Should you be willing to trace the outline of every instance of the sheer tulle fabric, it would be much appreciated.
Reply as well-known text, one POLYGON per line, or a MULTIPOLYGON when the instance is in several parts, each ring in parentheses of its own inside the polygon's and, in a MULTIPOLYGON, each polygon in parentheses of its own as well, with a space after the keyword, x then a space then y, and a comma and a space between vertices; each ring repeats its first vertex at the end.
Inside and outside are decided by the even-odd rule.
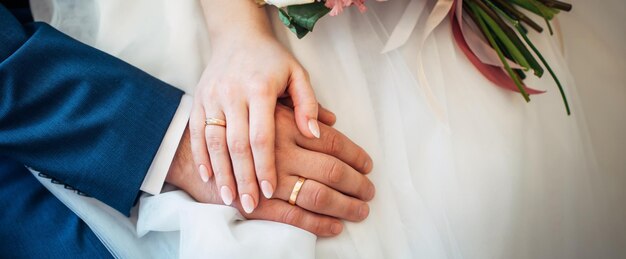
MULTIPOLYGON (((373 157, 376 167, 370 176, 377 188, 377 196, 371 203, 371 217, 359 224, 347 223, 344 233, 335 238, 317 239, 309 233, 283 224, 264 221, 245 221, 233 208, 196 203, 179 190, 141 199, 137 218, 129 220, 96 201, 80 198, 58 189, 54 193, 87 222, 115 254, 121 257, 187 257, 246 258, 250 257, 316 258, 584 258, 608 256, 615 252, 615 241, 604 232, 611 227, 605 198, 590 181, 597 170, 574 80, 569 73, 557 39, 544 36, 531 35, 564 83, 573 108, 573 117, 566 116, 558 91, 549 78, 528 81, 530 85, 549 92, 535 97, 529 105, 517 94, 493 86, 477 72, 454 45, 448 22, 439 27, 425 45, 422 53, 425 71, 437 99, 445 108, 448 121, 442 122, 433 115, 417 82, 417 32, 403 48, 380 55, 389 34, 409 0, 395 0, 384 3, 372 2, 366 15, 352 9, 339 16, 321 20, 312 34, 299 41, 272 15, 275 31, 281 41, 289 47, 309 72, 319 100, 338 115, 337 128, 365 148, 373 157), (109 228, 111 224, 123 224, 126 228, 109 228)), ((50 16, 54 26, 96 47, 121 58, 163 80, 191 93, 210 55, 210 50, 199 1, 81 1, 49 0, 56 7, 50 16), (70 21, 83 11, 88 13, 78 26, 70 21)), ((47 16, 43 7, 40 17, 47 16)))

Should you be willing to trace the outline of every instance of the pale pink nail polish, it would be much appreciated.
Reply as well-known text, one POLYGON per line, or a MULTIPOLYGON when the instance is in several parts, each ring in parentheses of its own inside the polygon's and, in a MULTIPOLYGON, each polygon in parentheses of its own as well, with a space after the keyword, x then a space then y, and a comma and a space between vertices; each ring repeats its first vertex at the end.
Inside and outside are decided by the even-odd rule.
POLYGON ((222 186, 220 190, 221 197, 223 201, 226 205, 231 205, 233 201, 233 195, 229 187, 225 186, 222 186))
POLYGON ((209 179, 209 175, 208 170, 205 165, 200 165, 199 168, 199 173, 201 178, 203 182, 207 183, 209 179))
POLYGON ((273 195, 274 189, 272 185, 267 180, 263 180, 261 183, 261 189, 263 193, 263 194, 267 199, 271 199, 271 198, 273 195))
POLYGON ((313 119, 310 119, 308 122, 308 126, 310 131, 316 138, 320 138, 320 131, 319 126, 317 120, 313 119))
POLYGON ((243 194, 241 197, 241 203, 243 208, 246 213, 252 213, 254 210, 254 206, 255 208, 254 202, 250 194, 243 194))

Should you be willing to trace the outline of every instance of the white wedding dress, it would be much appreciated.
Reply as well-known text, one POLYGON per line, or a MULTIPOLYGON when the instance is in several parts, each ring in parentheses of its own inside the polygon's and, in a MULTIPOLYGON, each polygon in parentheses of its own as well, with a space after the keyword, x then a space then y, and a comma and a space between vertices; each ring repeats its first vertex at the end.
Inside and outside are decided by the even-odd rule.
MULTIPOLYGON (((234 208, 196 203, 179 190, 155 196, 144 196, 130 220, 93 199, 76 196, 49 183, 43 183, 67 205, 86 221, 116 257, 129 258, 213 257, 220 258, 624 258, 626 241, 625 178, 622 173, 600 169, 589 133, 579 91, 564 56, 570 39, 565 34, 565 51, 555 36, 530 34, 563 81, 574 115, 567 117, 557 89, 549 77, 528 80, 528 85, 549 91, 525 103, 521 95, 497 88, 482 77, 454 44, 449 24, 446 20, 425 43, 423 54, 425 72, 437 99, 444 107, 446 119, 437 118, 429 107, 417 79, 417 41, 423 18, 407 43, 400 49, 380 55, 384 44, 410 0, 393 0, 384 3, 368 2, 370 9, 365 15, 351 9, 339 16, 322 18, 312 34, 301 40, 296 39, 278 20, 273 10, 272 19, 277 36, 295 55, 309 72, 319 100, 338 115, 337 128, 363 147, 372 155, 376 167, 370 177, 377 188, 377 196, 371 203, 370 217, 362 223, 346 223, 345 231, 339 237, 320 239, 305 231, 279 223, 263 221, 245 221, 234 208)), ((48 0, 32 1, 37 19, 46 21, 77 39, 120 58, 191 94, 211 54, 199 1, 123 0, 48 0)), ((584 27, 576 31, 579 41, 596 33, 584 27)), ((581 17, 576 8, 586 1, 576 1, 575 12, 563 16, 581 17)), ((625 7, 620 1, 611 1, 616 8, 625 7)))

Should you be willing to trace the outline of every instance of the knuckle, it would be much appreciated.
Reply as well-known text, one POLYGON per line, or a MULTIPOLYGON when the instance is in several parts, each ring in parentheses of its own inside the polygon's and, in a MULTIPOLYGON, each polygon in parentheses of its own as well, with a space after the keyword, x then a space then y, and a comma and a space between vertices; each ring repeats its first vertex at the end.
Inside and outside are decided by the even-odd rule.
POLYGON ((310 231, 317 234, 322 233, 323 233, 323 225, 321 221, 317 220, 313 220, 310 224, 310 231))
POLYGON ((282 217, 281 221, 284 223, 292 225, 296 225, 300 222, 302 217, 302 213, 297 207, 293 206, 290 207, 290 208, 286 210, 282 217))
POLYGON ((199 101, 203 101, 208 97, 215 97, 219 92, 219 87, 215 87, 221 84, 221 80, 212 78, 200 83, 197 88, 195 98, 199 100, 199 101))
POLYGON ((217 152, 222 151, 223 147, 223 139, 219 137, 215 136, 208 136, 207 139, 207 147, 210 152, 217 152))
POLYGON ((238 88, 231 84, 225 84, 222 91, 222 96, 232 98, 240 96, 241 94, 238 88))
POLYGON ((302 100, 299 101, 297 106, 307 109, 313 110, 317 110, 319 106, 319 104, 317 101, 315 96, 313 95, 306 95, 306 99, 302 100))
POLYGON ((190 137, 193 139, 199 139, 204 137, 204 128, 196 127, 190 127, 190 137))
MULTIPOLYGON (((216 179, 216 183, 220 186, 224 184, 228 183, 229 179, 228 177, 230 175, 226 173, 226 170, 222 170, 221 168, 217 167, 213 167, 212 169, 216 179)), ((233 184, 228 184, 231 185, 233 184)))
POLYGON ((246 188, 249 186, 256 184, 256 178, 247 176, 239 176, 241 177, 236 177, 236 181, 238 186, 242 188, 246 188))
POLYGON ((342 167, 340 163, 336 160, 332 160, 332 161, 328 167, 329 169, 327 172, 327 179, 329 183, 334 184, 341 182, 344 176, 344 172, 342 167))
POLYGON ((254 133, 251 139, 251 145, 257 147, 262 147, 273 144, 274 143, 271 143, 271 135, 265 132, 256 132, 258 133, 254 133))
POLYGON ((242 77, 242 80, 246 82, 248 84, 261 84, 266 82, 267 77, 267 73, 263 73, 258 71, 254 72, 251 72, 246 75, 247 76, 242 77))
MULTIPOLYGON (((210 87, 203 89, 203 90, 201 94, 206 97, 208 98, 212 98, 218 96, 219 94, 219 88, 217 87, 210 87)), ((212 86, 218 85, 218 82, 210 84, 212 86)))
POLYGON ((244 155, 248 153, 249 151, 249 146, 247 142, 248 141, 240 140, 235 140, 228 144, 230 154, 231 153, 235 155, 244 155))
POLYGON ((272 96, 272 92, 271 88, 264 84, 257 82, 253 84, 253 86, 251 88, 251 93, 254 97, 259 98, 269 98, 274 97, 276 96, 272 96))
POLYGON ((313 196, 313 204, 314 208, 319 209, 317 210, 325 208, 329 205, 330 201, 330 193, 325 189, 321 188, 317 188, 313 196))
POLYGON ((344 148, 344 143, 339 134, 335 133, 331 133, 328 137, 327 146, 327 151, 331 153, 332 154, 336 154, 342 152, 344 148))

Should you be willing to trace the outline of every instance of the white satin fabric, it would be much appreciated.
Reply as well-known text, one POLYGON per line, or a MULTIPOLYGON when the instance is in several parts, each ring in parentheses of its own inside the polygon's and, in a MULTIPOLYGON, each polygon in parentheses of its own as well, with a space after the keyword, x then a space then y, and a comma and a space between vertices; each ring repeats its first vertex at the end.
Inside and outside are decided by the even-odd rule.
MULTIPOLYGON (((245 221, 233 208, 196 203, 179 190, 141 199, 136 222, 118 214, 99 202, 54 193, 88 223, 116 256, 160 258, 180 257, 253 258, 623 258, 626 227, 621 199, 626 197, 614 184, 626 183, 622 174, 604 173, 598 169, 576 85, 563 56, 563 50, 555 38, 535 34, 531 36, 562 80, 572 106, 573 116, 567 117, 556 87, 549 78, 528 80, 529 85, 549 91, 526 104, 520 95, 495 87, 479 74, 454 45, 448 22, 437 28, 425 44, 422 53, 426 74, 436 97, 445 109, 448 119, 443 123, 434 116, 417 81, 417 32, 413 33, 402 48, 380 55, 384 43, 410 0, 396 0, 382 3, 371 3, 366 15, 352 9, 339 16, 323 18, 312 33, 300 41, 280 24, 274 11, 272 19, 278 39, 289 47, 309 72, 319 100, 338 115, 337 128, 366 149, 373 156, 375 168, 369 177, 377 187, 377 196, 371 203, 370 217, 362 223, 346 223, 345 231, 336 238, 317 239, 308 232, 278 223, 263 221, 245 221), (115 228, 116 223, 135 227, 115 228)), ((51 13, 42 5, 38 17, 48 17, 54 26, 91 45, 123 59, 155 76, 191 93, 211 53, 202 14, 197 1, 115 0, 87 1, 47 0, 55 7, 51 13)), ((424 20, 420 19, 416 32, 422 29, 424 20)))

